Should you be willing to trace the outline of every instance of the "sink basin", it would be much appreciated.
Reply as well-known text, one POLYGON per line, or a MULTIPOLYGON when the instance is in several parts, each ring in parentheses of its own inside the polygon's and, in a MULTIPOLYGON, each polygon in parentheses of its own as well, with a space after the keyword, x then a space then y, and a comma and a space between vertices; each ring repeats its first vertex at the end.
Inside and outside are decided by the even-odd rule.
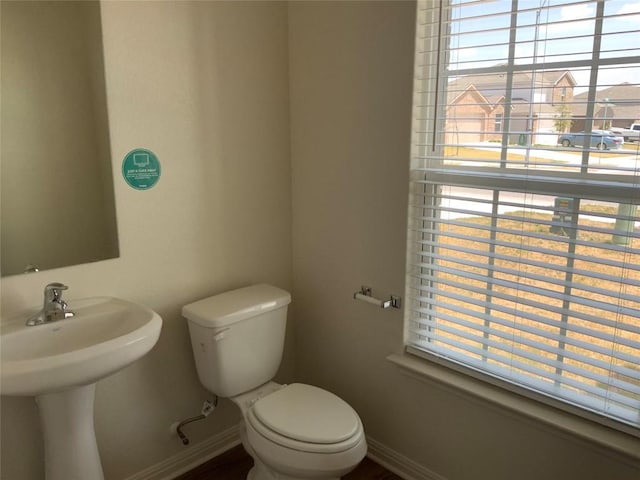
POLYGON ((1 379, 0 390, 2 395, 35 396, 79 386, 88 385, 128 365, 143 356, 155 345, 160 333, 162 322, 160 316, 149 308, 124 300, 108 297, 96 297, 69 301, 69 306, 75 313, 75 317, 35 326, 25 326, 26 321, 34 311, 13 315, 8 322, 3 323, 0 337, 1 379))
POLYGON ((79 479, 104 480, 93 421, 96 382, 141 358, 154 346, 159 337, 162 321, 159 315, 147 307, 108 296, 69 301, 69 306, 75 314, 73 317, 30 327, 24 324, 39 310, 17 313, 3 323, 0 338, 0 391, 2 395, 35 396, 41 419, 45 456, 45 480, 60 480, 79 479))

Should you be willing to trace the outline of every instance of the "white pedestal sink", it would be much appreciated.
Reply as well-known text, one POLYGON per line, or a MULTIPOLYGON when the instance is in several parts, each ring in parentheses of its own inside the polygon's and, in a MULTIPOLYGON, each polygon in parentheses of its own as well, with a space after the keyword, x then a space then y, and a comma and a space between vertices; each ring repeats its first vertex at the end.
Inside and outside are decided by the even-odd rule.
POLYGON ((74 317, 35 326, 26 326, 25 322, 34 311, 14 315, 3 325, 1 337, 0 391, 2 395, 35 396, 42 422, 45 452, 45 480, 103 480, 103 475, 95 435, 93 418, 95 383, 100 379, 117 371, 145 355, 156 343, 160 333, 162 321, 158 314, 142 305, 106 296, 68 302, 75 313, 74 317))

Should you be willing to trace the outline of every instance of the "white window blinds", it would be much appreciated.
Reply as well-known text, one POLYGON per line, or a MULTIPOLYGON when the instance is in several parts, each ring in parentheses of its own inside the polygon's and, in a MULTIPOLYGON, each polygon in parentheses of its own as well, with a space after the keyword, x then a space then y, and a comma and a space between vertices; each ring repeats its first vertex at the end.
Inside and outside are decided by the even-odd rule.
POLYGON ((409 231, 407 300, 405 341, 410 352, 446 363, 505 386, 568 405, 590 417, 640 436, 640 167, 640 143, 635 143, 631 125, 640 121, 640 2, 619 0, 593 1, 558 0, 506 1, 451 0, 419 3, 418 14, 409 231))

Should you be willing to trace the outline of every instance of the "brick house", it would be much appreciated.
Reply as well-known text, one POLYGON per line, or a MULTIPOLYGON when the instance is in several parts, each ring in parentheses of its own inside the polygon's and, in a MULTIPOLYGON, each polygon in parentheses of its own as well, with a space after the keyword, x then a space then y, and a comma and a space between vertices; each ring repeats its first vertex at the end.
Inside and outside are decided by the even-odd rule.
MULTIPOLYGON (((594 122, 594 128, 609 128, 614 127, 627 128, 633 123, 640 123, 640 86, 628 83, 621 83, 596 92, 596 102, 593 114, 594 122)), ((580 131, 584 130, 586 116, 587 92, 575 95, 571 108, 573 119, 572 131, 580 131)))
POLYGON ((448 83, 445 140, 449 144, 462 144, 501 140, 506 120, 510 122, 509 129, 512 133, 509 143, 517 143, 521 136, 527 133, 530 118, 533 135, 532 143, 555 145, 557 140, 556 121, 563 110, 567 116, 573 101, 573 90, 577 82, 568 70, 558 70, 532 73, 531 71, 514 73, 512 81, 510 115, 505 115, 506 93, 506 76, 501 74, 488 74, 461 76, 448 83))

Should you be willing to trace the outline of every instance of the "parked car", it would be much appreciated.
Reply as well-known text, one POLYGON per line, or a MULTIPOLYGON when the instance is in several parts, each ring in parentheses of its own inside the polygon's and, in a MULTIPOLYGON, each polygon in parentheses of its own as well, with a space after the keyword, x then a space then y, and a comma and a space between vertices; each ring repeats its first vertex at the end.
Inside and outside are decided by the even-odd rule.
POLYGON ((625 142, 640 142, 640 123, 632 123, 628 129, 622 128, 611 127, 611 131, 618 136, 622 136, 625 142))
POLYGON ((575 132, 559 135, 557 143, 565 147, 586 146, 587 138, 591 135, 589 147, 593 148, 597 148, 601 150, 610 149, 620 149, 624 142, 623 137, 619 136, 608 130, 592 130, 592 132, 575 132))

